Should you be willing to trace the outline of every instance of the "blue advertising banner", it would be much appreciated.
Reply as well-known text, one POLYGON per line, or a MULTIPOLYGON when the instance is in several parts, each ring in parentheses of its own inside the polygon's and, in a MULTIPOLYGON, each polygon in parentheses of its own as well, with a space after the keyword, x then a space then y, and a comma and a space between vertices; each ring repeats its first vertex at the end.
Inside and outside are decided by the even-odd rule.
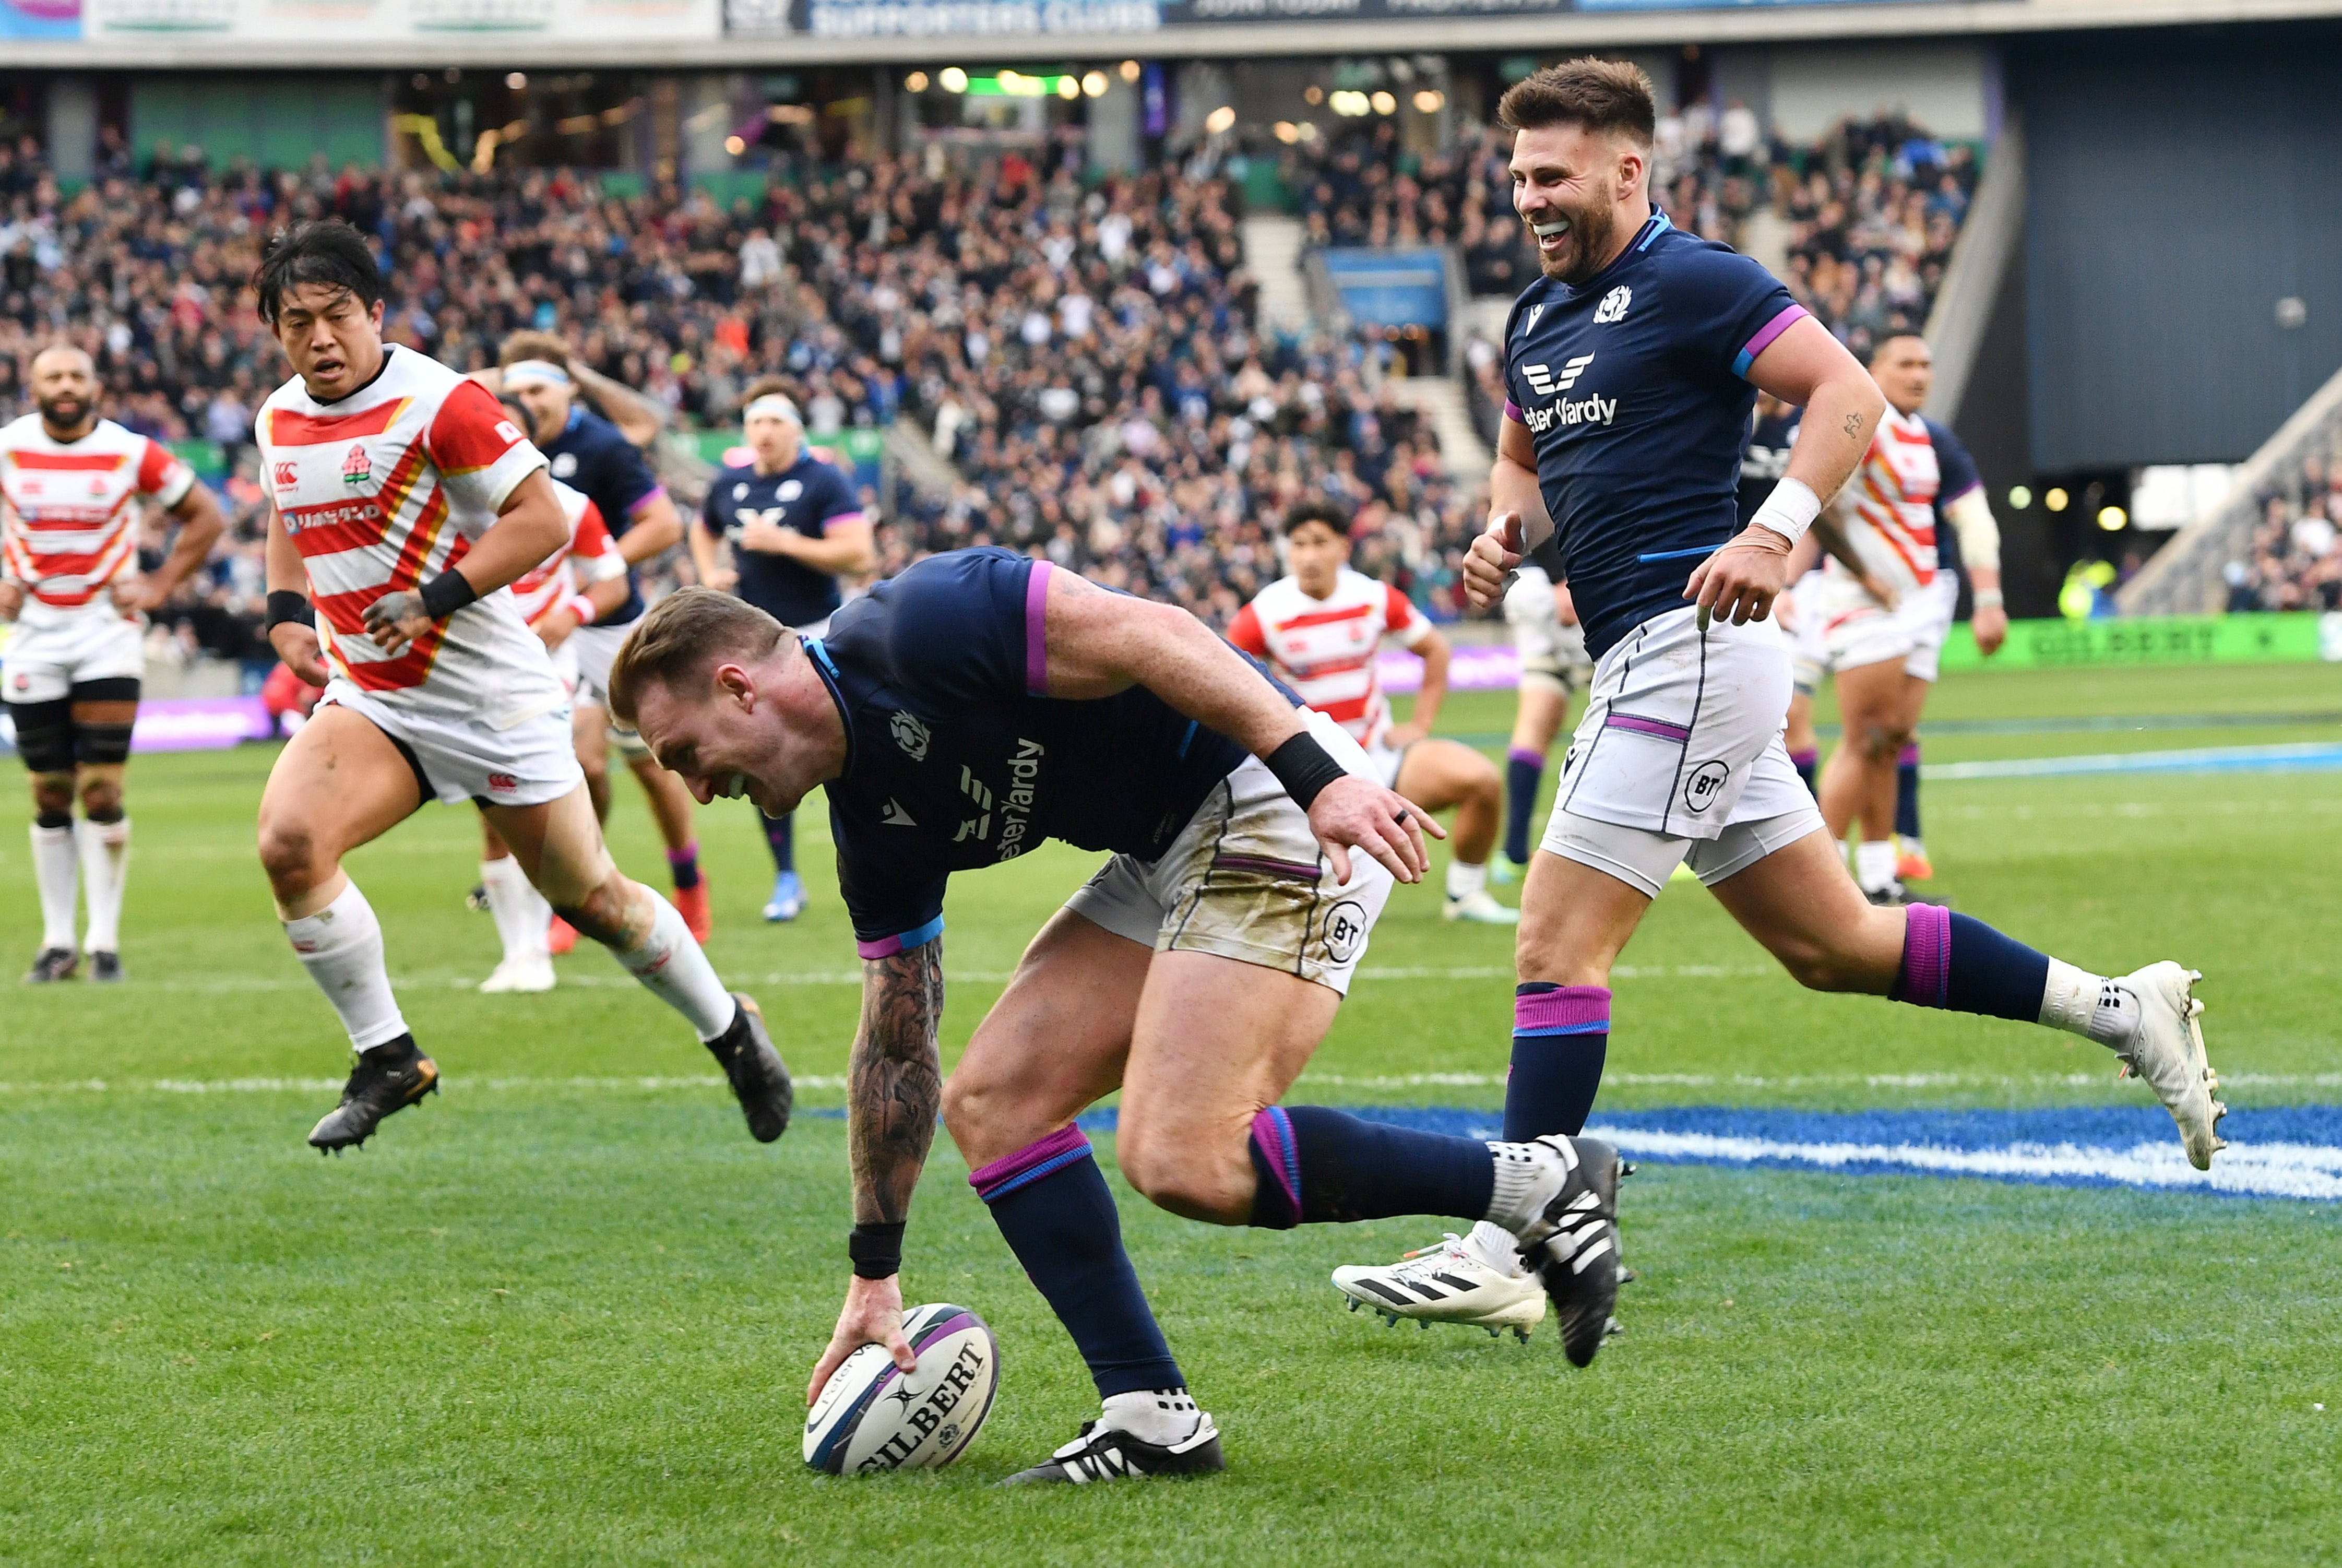
POLYGON ((0 0, 0 38, 43 40, 77 40, 83 36, 81 0, 0 0))

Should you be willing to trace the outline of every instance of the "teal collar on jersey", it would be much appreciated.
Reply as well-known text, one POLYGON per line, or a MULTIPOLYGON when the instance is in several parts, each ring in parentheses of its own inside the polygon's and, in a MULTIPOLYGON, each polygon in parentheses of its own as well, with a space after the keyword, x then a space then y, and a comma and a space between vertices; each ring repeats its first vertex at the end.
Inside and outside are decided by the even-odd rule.
POLYGON ((1664 211, 1655 206, 1651 216, 1637 233, 1636 238, 1597 275, 1584 284, 1571 286, 1571 298, 1582 297, 1602 286, 1611 274, 1647 249, 1659 235, 1673 226, 1664 211))
POLYGON ((847 746, 847 755, 839 777, 850 776, 854 769, 856 749, 855 728, 850 709, 842 689, 840 674, 822 638, 799 634, 801 645, 811 658, 838 713, 847 746))

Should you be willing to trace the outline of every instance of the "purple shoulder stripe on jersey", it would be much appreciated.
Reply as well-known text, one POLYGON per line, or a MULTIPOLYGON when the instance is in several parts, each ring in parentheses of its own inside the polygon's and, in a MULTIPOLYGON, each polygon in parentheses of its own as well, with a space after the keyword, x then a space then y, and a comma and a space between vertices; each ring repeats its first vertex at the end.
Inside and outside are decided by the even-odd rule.
POLYGON ((1302 1213, 1297 1150, 1291 1121, 1283 1108, 1272 1105, 1256 1114, 1252 1125, 1252 1142, 1260 1149, 1289 1203, 1292 1215, 1296 1222, 1302 1213))
POLYGON ((837 514, 823 519, 820 524, 825 531, 838 525, 864 522, 866 514, 858 507, 853 510, 837 514))
POLYGON ((1691 733, 1688 727, 1652 718, 1613 711, 1606 718, 1604 727, 1620 729, 1676 742, 1687 741, 1691 733))
POLYGON ((1523 411, 1507 397, 1503 409, 1504 417, 1518 422, 1523 422, 1523 411))
POLYGON ((1516 1034, 1536 1035, 1608 1033, 1613 992, 1603 986, 1577 985, 1562 987, 1555 991, 1516 995, 1516 1034))
POLYGON ((627 515, 631 517, 637 515, 645 509, 655 502, 668 498, 668 494, 663 484, 655 486, 629 506, 627 515))
POLYGON ((1755 360, 1794 324, 1810 314, 1801 305, 1792 304, 1767 322, 1747 343, 1736 357, 1732 366, 1734 375, 1745 376, 1755 360))
POLYGON ((944 930, 944 919, 939 915, 922 925, 902 933, 872 941, 856 940, 857 955, 864 960, 876 960, 893 956, 903 952, 914 950, 939 937, 944 930))
POLYGON ((1026 682, 1028 695, 1046 695, 1046 609, 1048 576, 1053 564, 1036 560, 1029 572, 1026 600, 1026 682))
POLYGON ((1947 908, 1926 904, 1913 904, 1907 907, 1907 929, 1897 999, 1918 1005, 1943 1008, 1947 1005, 1950 936, 1950 914, 1947 908))
POLYGON ((969 1176, 969 1183, 986 1203, 1092 1154, 1089 1141, 1078 1126, 1069 1125, 1011 1154, 976 1169, 969 1176))

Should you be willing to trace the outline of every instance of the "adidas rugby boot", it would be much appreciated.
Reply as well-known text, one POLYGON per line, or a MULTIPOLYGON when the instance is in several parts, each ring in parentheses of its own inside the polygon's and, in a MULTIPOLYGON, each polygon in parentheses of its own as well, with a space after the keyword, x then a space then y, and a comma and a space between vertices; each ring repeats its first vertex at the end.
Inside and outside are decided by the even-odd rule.
POLYGON ((781 1138, 788 1125, 793 1105, 792 1080, 766 1028, 758 1004, 746 994, 733 992, 739 1011, 725 1034, 704 1044, 724 1067, 732 1089, 744 1112, 753 1137, 764 1144, 781 1138))
POLYGON ((2101 1013, 2130 1007, 2137 1018, 2128 1043, 2115 1049, 2125 1064, 2121 1075, 2140 1077, 2154 1090, 2178 1126, 2189 1162, 2197 1169, 2209 1170, 2214 1154, 2227 1145, 2218 1134, 2218 1124, 2228 1109, 2218 1098, 2218 1076, 2208 1064, 2200 1025, 2203 1004, 2192 996, 2192 986, 2202 975, 2167 960, 2106 982, 2097 1005, 2101 1013))
POLYGON ((1207 1413, 1198 1412, 1198 1426, 1187 1438, 1167 1445, 1146 1442, 1096 1421, 1085 1422, 1079 1437, 1055 1451, 1046 1462, 1008 1476, 1001 1484, 1088 1482, 1154 1476, 1184 1476, 1217 1473, 1226 1469, 1217 1430, 1207 1413))
POLYGON ((78 954, 75 949, 68 947, 44 948, 38 953, 31 968, 24 977, 25 984, 48 984, 72 979, 78 966, 78 954))
POLYGON ((1507 1226, 1519 1238, 1524 1263, 1540 1277, 1554 1307, 1566 1354, 1575 1366, 1589 1365, 1613 1326, 1611 1316, 1622 1279, 1616 1198, 1623 1166, 1615 1148, 1599 1139, 1547 1136, 1524 1144, 1498 1143, 1490 1145, 1498 1161, 1498 1192, 1521 1193, 1509 1206, 1517 1219, 1507 1226))
POLYGON ((322 1153, 336 1153, 345 1148, 362 1145, 385 1118, 437 1091, 438 1074, 435 1061, 420 1052, 410 1034, 360 1054, 335 1110, 322 1118, 308 1136, 308 1143, 322 1153))
MULTIPOLYGON (((1396 1264, 1375 1266, 1346 1265, 1333 1272, 1333 1283, 1348 1300, 1350 1310, 1371 1309, 1393 1327, 1402 1316, 1419 1322, 1426 1330, 1434 1321, 1483 1327, 1495 1338, 1509 1328, 1524 1343, 1546 1313, 1546 1298, 1539 1277, 1491 1264, 1467 1239, 1450 1233, 1440 1243, 1408 1253, 1396 1264)), ((1505 1236, 1506 1250, 1512 1250, 1512 1238, 1505 1236)))
POLYGON ((93 950, 91 954, 92 966, 90 978, 96 984, 118 984, 125 978, 118 953, 104 950, 93 950))

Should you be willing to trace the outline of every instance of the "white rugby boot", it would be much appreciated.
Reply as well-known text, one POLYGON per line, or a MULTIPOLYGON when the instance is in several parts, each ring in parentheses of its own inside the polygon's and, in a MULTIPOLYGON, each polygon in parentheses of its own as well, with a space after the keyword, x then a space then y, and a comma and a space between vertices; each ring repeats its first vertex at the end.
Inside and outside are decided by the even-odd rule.
POLYGON ((1396 1263, 1383 1265, 1346 1265, 1334 1271, 1331 1281, 1348 1301, 1350 1310, 1371 1309, 1392 1327, 1403 1317, 1417 1321, 1426 1331, 1433 1322, 1461 1323, 1484 1328, 1495 1338, 1509 1328, 1524 1343, 1546 1314, 1546 1296, 1539 1277, 1518 1270, 1517 1243, 1501 1231, 1503 1259, 1492 1256, 1478 1235, 1468 1238, 1448 1233, 1440 1243, 1406 1253, 1396 1263))
POLYGON ((543 953, 521 953, 508 955, 499 963, 490 975, 476 989, 485 994, 522 993, 542 993, 555 989, 556 974, 549 954, 543 953))
POLYGON ((2218 1134, 2218 1124, 2228 1109, 2217 1097, 2218 1080, 2207 1057, 2200 1024, 2203 1004, 2192 996, 2192 986, 2202 974, 2167 960, 2107 982, 2098 1004, 2101 1014, 2130 1004, 2137 1009, 2137 1024, 2127 1044, 2115 1047, 2124 1064, 2123 1075, 2142 1078, 2157 1094, 2179 1129, 2189 1162, 2197 1169, 2209 1170, 2214 1154, 2227 1146, 2218 1134))
POLYGON ((1447 920, 1503 926, 1516 926, 1520 917, 1517 910, 1502 904, 1483 887, 1460 896, 1449 895, 1444 899, 1443 917, 1447 920))

